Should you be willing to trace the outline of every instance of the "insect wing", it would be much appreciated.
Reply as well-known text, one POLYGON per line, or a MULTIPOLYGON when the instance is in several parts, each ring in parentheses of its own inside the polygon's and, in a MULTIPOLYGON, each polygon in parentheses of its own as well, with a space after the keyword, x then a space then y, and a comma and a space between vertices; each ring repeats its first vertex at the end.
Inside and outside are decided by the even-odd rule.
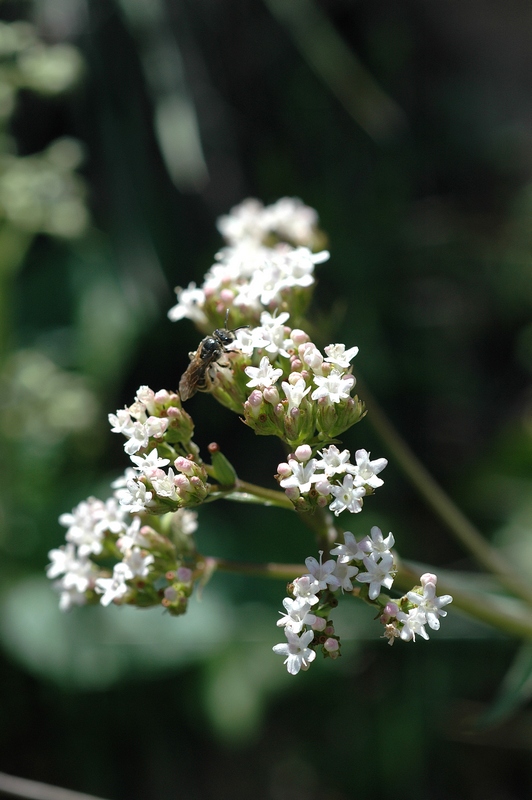
POLYGON ((182 402, 186 401, 196 393, 200 389, 204 383, 207 364, 202 361, 196 353, 181 378, 179 384, 179 394, 182 402))

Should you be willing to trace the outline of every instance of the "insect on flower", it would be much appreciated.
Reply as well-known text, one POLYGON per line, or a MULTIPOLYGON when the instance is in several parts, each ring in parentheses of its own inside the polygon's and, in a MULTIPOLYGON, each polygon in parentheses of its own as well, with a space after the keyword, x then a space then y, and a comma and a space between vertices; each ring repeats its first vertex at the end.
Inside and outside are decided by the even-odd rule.
POLYGON ((190 363, 180 379, 179 386, 179 392, 182 402, 186 401, 198 391, 209 391, 211 387, 210 367, 218 362, 227 351, 227 347, 236 339, 235 330, 229 330, 224 328, 215 330, 212 335, 204 338, 200 343, 196 351, 189 353, 190 363))

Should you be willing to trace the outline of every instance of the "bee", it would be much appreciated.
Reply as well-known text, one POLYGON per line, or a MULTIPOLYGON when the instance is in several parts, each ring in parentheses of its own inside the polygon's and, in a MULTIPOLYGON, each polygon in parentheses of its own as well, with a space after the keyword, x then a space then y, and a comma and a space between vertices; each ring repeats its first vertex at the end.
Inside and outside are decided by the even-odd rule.
POLYGON ((226 347, 236 339, 235 331, 223 328, 214 330, 212 335, 204 338, 200 343, 196 352, 189 353, 190 363, 181 377, 179 384, 179 392, 182 402, 186 401, 198 391, 209 391, 211 383, 210 367, 218 362, 227 351, 226 347))

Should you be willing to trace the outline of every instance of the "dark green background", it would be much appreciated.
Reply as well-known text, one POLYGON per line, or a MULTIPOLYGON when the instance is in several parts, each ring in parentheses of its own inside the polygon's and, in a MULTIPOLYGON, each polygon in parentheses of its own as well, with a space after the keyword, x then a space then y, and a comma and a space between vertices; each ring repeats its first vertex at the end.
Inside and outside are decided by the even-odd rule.
MULTIPOLYGON (((3 19, 31 17, 36 7, 47 38, 70 37, 85 55, 84 82, 67 97, 46 99, 22 92, 12 124, 21 155, 41 150, 56 136, 71 135, 83 141, 93 227, 83 239, 70 243, 36 237, 14 285, 10 349, 38 348, 63 368, 85 375, 101 404, 98 423, 89 431, 46 447, 13 435, 3 443, 1 563, 0 770, 118 800, 216 799, 343 800, 350 797, 501 800, 530 797, 532 720, 526 707, 494 728, 480 730, 474 722, 491 704, 518 645, 452 611, 429 641, 385 647, 378 624, 349 598, 343 602, 344 656, 292 679, 271 651, 285 585, 215 575, 190 627, 152 611, 81 609, 61 618, 55 611, 56 597, 42 578, 47 552, 64 538, 56 517, 90 494, 106 497, 109 482, 127 466, 119 438, 108 433, 106 413, 131 402, 138 385, 174 389, 199 336, 190 322, 170 323, 165 314, 174 301, 172 286, 200 282, 221 243, 214 220, 248 195, 272 202, 282 195, 297 196, 318 210, 332 258, 319 272, 312 317, 322 324, 323 340, 360 346, 356 367, 415 452, 482 531, 517 556, 523 571, 532 574, 530 545, 532 449, 532 183, 532 19, 529 2, 322 0, 311 14, 306 3, 284 0, 294 15, 286 21, 273 0, 162 0, 138 15, 133 1, 89 0, 54 16, 51 4, 1 4, 3 19), (204 182, 170 177, 152 120, 161 98, 177 95, 194 109, 206 169, 204 182), (338 57, 343 42, 358 61, 357 82, 338 57), (330 85, 315 71, 316 58, 329 67, 330 85)), ((206 553, 245 560, 301 561, 316 550, 309 533, 280 512, 219 503, 200 511, 199 547, 206 553)), ((475 569, 468 557, 418 497, 391 459, 382 488, 350 529, 363 536, 373 523, 393 532, 401 555, 438 567, 475 569)), ((216 439, 244 479, 269 485, 282 452, 277 443, 255 435, 206 395, 189 402, 201 447, 216 439)), ((367 419, 345 436, 346 447, 388 456, 367 419)))

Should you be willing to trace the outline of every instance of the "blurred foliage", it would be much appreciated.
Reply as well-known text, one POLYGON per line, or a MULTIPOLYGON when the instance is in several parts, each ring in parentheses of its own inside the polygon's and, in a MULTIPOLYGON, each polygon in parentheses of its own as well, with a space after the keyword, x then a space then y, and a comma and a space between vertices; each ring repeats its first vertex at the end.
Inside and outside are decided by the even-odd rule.
MULTIPOLYGON (((291 679, 271 652, 283 585, 218 574, 187 618, 177 620, 129 609, 85 609, 60 617, 52 590, 42 577, 48 551, 63 539, 56 517, 90 494, 106 498, 109 483, 125 467, 121 443, 107 433, 106 413, 130 402, 139 384, 174 389, 199 336, 187 322, 171 325, 166 318, 174 285, 201 279, 220 244, 214 219, 248 195, 267 201, 293 194, 316 208, 330 239, 331 261, 322 271, 313 313, 330 340, 359 345, 363 377, 415 451, 473 520, 531 575, 532 377, 532 144, 528 7, 524 3, 320 0, 290 3, 195 0, 5 0, 0 5, 0 379, 1 383, 0 620, 0 770, 113 798, 325 798, 456 797, 527 798, 532 788, 530 712, 508 699, 490 706, 505 674, 510 693, 527 687, 531 654, 516 655, 516 644, 450 611, 446 630, 426 643, 389 648, 375 638, 370 616, 355 604, 338 622, 347 641, 342 660, 314 665, 310 673, 291 679)), ((245 560, 300 561, 313 550, 310 534, 277 511, 218 504, 201 510, 198 544, 206 553, 245 560)), ((380 499, 356 525, 394 530, 404 557, 455 568, 472 565, 391 463, 380 499)), ((244 478, 271 486, 278 445, 255 437, 207 395, 190 401, 201 447, 216 439, 244 478)), ((367 419, 346 444, 386 456, 367 419)))

